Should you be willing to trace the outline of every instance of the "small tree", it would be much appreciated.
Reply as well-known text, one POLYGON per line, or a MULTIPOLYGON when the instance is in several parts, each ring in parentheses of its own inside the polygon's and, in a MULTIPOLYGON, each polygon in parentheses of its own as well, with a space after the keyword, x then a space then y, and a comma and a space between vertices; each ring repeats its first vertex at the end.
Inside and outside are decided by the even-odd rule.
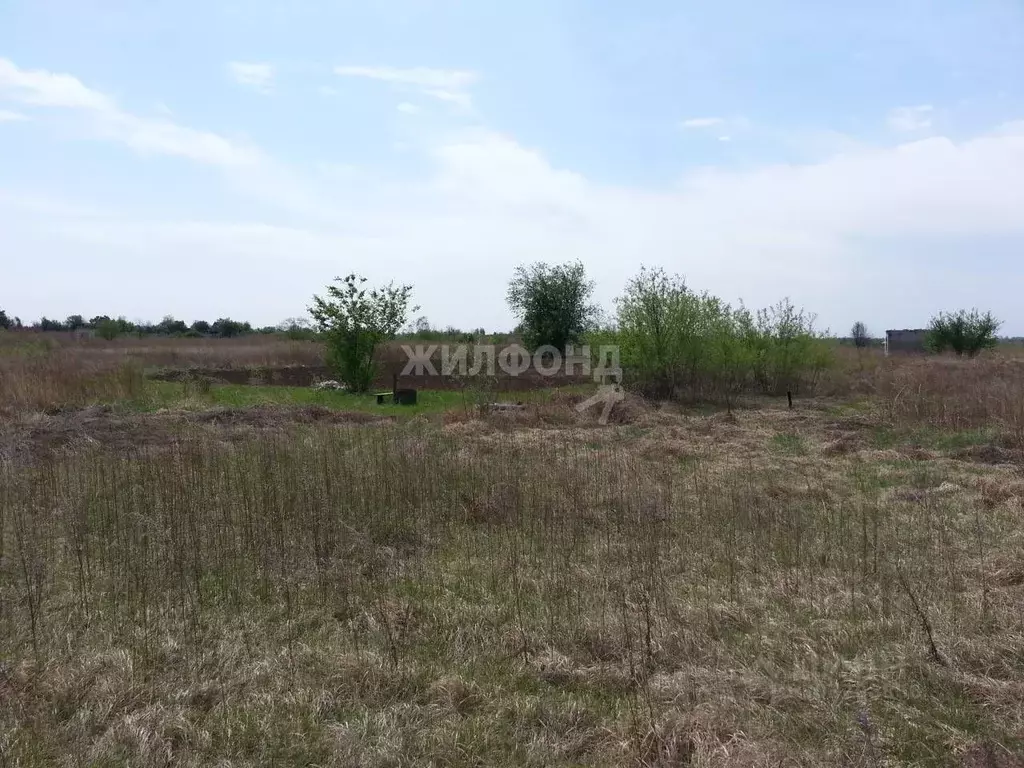
POLYGON ((353 391, 364 392, 370 388, 376 376, 375 351, 378 345, 393 338, 406 321, 412 285, 395 286, 393 282, 382 288, 366 289, 361 286, 368 280, 364 277, 351 274, 334 280, 341 285, 328 285, 326 299, 315 295, 308 312, 326 339, 328 365, 334 370, 339 379, 353 391))
POLYGON ((930 350, 939 353, 950 350, 961 356, 973 357, 984 349, 994 347, 997 342, 996 334, 1001 324, 989 311, 982 315, 975 309, 969 310, 960 310, 955 313, 940 313, 931 320, 926 339, 926 344, 930 350))
POLYGON ((12 327, 13 323, 7 314, 4 310, 0 309, 0 329, 8 330, 12 327))
POLYGON ((97 334, 101 338, 105 340, 111 340, 120 335, 121 331, 120 325, 117 320, 113 320, 108 317, 104 318, 93 324, 97 334))
POLYGON ((670 276, 661 269, 641 268, 641 272, 627 284, 624 295, 617 299, 618 310, 617 323, 620 330, 622 363, 636 373, 640 385, 647 395, 657 397, 673 397, 682 376, 681 358, 686 330, 681 319, 690 293, 681 275, 670 276))
POLYGON ((188 324, 181 320, 176 320, 172 315, 166 315, 157 326, 157 333, 164 335, 176 335, 183 334, 189 330, 188 324))
POLYGON ((252 333, 252 329, 249 322, 236 321, 229 318, 219 318, 210 327, 210 332, 214 335, 223 338, 229 338, 252 333))
POLYGON ((851 331, 851 337, 856 348, 861 349, 870 346, 870 336, 866 326, 862 321, 858 321, 853 324, 851 331))
POLYGON ((826 334, 814 329, 816 316, 797 308, 788 297, 769 307, 758 311, 745 331, 747 342, 753 353, 755 378, 766 394, 781 394, 789 390, 799 392, 802 384, 813 386, 821 372, 832 363, 832 354, 823 340, 826 334))
POLYGON ((509 284, 507 295, 508 304, 519 321, 524 343, 531 350, 546 344, 563 351, 569 343, 576 343, 594 324, 598 308, 589 303, 595 284, 586 278, 585 270, 581 262, 552 266, 540 261, 530 266, 519 266, 509 284))

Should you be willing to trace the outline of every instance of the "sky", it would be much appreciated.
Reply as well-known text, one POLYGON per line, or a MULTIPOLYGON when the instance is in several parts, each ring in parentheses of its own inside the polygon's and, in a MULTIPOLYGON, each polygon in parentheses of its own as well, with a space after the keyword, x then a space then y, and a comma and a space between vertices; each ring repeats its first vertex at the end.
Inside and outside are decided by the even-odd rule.
POLYGON ((504 300, 508 281, 519 263, 582 261, 596 285, 595 299, 611 314, 627 282, 644 265, 683 275, 691 288, 757 309, 786 297, 817 315, 819 327, 842 335, 859 319, 871 330, 922 327, 938 311, 977 307, 1003 319, 1003 334, 1024 336, 1024 4, 1017 0, 867 0, 857 3, 813 3, 808 0, 586 0, 0 0, 0 308, 23 319, 106 314, 135 320, 240 318, 263 326, 299 316, 333 278, 352 272, 414 286, 413 300, 434 327, 506 329, 515 324, 504 300))

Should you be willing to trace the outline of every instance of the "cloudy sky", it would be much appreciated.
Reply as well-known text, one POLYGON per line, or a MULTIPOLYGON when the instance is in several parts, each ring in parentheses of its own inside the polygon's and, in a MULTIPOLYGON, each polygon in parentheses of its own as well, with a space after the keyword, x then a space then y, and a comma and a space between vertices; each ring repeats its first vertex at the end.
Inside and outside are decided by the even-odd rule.
POLYGON ((1003 317, 1005 333, 1024 334, 1024 5, 1018 0, 867 0, 853 4, 799 0, 516 0, 0 0, 0 306, 25 320, 72 314, 123 314, 132 319, 240 317, 265 325, 303 314, 311 296, 337 275, 358 271, 377 282, 410 281, 423 313, 437 326, 504 328, 512 324, 504 302, 506 283, 517 263, 581 259, 598 285, 598 298, 607 308, 642 263, 684 274, 690 286, 757 308, 789 295, 839 333, 861 318, 872 329, 921 326, 936 310, 977 306, 1003 317))

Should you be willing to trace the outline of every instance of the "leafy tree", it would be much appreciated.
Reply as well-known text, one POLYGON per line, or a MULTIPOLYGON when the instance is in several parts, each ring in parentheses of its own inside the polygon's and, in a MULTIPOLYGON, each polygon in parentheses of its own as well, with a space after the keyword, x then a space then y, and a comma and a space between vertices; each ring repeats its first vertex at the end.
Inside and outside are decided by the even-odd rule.
POLYGON ((961 356, 973 357, 984 349, 994 347, 997 343, 997 332, 1002 324, 987 311, 983 316, 976 308, 969 311, 961 309, 955 313, 941 313, 932 319, 929 326, 926 341, 928 348, 939 353, 950 350, 961 356))
POLYGON ((202 320, 195 320, 191 326, 191 330, 199 334, 207 334, 211 332, 211 325, 208 321, 202 320))
POLYGON ((190 329, 184 321, 174 319, 172 315, 166 315, 156 327, 156 332, 163 335, 170 335, 183 334, 190 329))
POLYGON ((787 297, 770 308, 759 310, 752 324, 746 328, 747 342, 754 354, 754 376, 764 392, 770 394, 781 394, 788 390, 799 391, 802 383, 812 384, 818 376, 831 362, 831 353, 823 341, 824 334, 814 330, 815 316, 795 307, 787 297))
POLYGON ((90 324, 95 328, 97 335, 106 340, 112 340, 121 334, 122 329, 118 321, 110 319, 109 317, 104 317, 96 322, 91 321, 90 324))
POLYGON ((11 328, 14 324, 7 314, 3 309, 0 309, 0 328, 7 330, 11 328))
POLYGON ((675 397, 684 392, 694 397, 710 395, 724 399, 730 408, 735 395, 743 389, 751 375, 752 355, 745 343, 744 330, 750 321, 746 311, 735 311, 727 304, 705 292, 699 294, 690 290, 681 276, 667 274, 661 269, 643 269, 627 285, 624 295, 618 299, 618 321, 621 359, 625 368, 633 373, 644 391, 654 397, 675 397))
POLYGON ((519 321, 524 342, 531 350, 544 345, 551 345, 562 351, 568 344, 578 342, 583 335, 596 324, 597 307, 589 303, 595 284, 588 280, 581 262, 551 266, 541 261, 530 266, 518 266, 508 288, 507 301, 519 321))
POLYGON ((243 322, 232 320, 229 318, 220 318, 214 322, 210 328, 211 333, 216 336, 223 338, 235 337, 240 335, 252 333, 252 329, 249 322, 243 322))
POLYGON ((72 331, 78 330, 86 327, 85 321, 82 315, 76 315, 67 316, 69 317, 65 320, 64 326, 67 330, 72 331))
POLYGON ((866 326, 862 321, 858 321, 853 324, 851 331, 851 337, 855 346, 859 349, 868 347, 870 344, 870 336, 866 326))
POLYGON ((41 331, 60 331, 65 330, 65 325, 60 321, 50 319, 44 316, 40 320, 38 326, 41 331))
POLYGON ((327 347, 327 362, 335 371, 339 379, 353 391, 364 392, 370 388, 376 376, 375 351, 378 345, 393 338, 406 321, 412 285, 395 286, 393 282, 381 288, 368 289, 361 287, 368 281, 365 277, 351 274, 334 280, 340 285, 328 285, 326 297, 314 295, 312 304, 308 310, 318 329, 325 336, 327 347))
POLYGON ((284 333, 289 340, 298 341, 303 341, 314 340, 316 337, 316 331, 312 328, 309 319, 302 317, 288 318, 279 325, 276 330, 284 333))
POLYGON ((661 269, 649 270, 643 267, 639 274, 627 284, 624 295, 618 299, 618 325, 621 333, 622 349, 622 364, 637 374, 646 393, 655 397, 673 397, 682 376, 681 354, 683 326, 679 321, 683 304, 690 294, 682 276, 669 276, 661 269))

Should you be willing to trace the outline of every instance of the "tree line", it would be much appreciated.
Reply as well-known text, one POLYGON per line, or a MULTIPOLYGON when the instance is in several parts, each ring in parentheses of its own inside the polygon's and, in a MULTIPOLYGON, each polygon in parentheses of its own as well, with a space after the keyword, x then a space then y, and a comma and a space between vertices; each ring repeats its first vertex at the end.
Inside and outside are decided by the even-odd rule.
MULTIPOLYGON (((815 327, 816 317, 785 298, 771 306, 753 311, 691 288, 682 276, 669 274, 660 268, 644 268, 626 285, 612 316, 606 316, 592 300, 595 285, 580 262, 558 265, 540 262, 517 267, 507 287, 506 301, 519 323, 515 332, 530 353, 545 346, 564 351, 568 345, 615 346, 628 382, 643 393, 660 398, 718 399, 730 405, 738 394, 751 391, 778 394, 812 388, 821 374, 834 362, 835 342, 815 327)), ((327 346, 327 359, 339 379, 354 391, 367 391, 376 377, 375 348, 397 337, 410 311, 412 285, 367 286, 366 278, 353 273, 336 279, 324 296, 315 295, 308 311, 327 346)), ((971 356, 996 343, 997 320, 973 310, 935 316, 930 325, 927 345, 935 352, 950 351, 971 356)), ((871 337, 863 322, 855 323, 849 338, 858 349, 871 345, 871 337)), ((416 329, 430 333, 429 324, 421 317, 416 329)))
POLYGON ((190 324, 167 315, 158 323, 129 321, 123 316, 113 318, 107 315, 95 316, 86 320, 82 315, 71 315, 62 321, 45 317, 31 324, 23 324, 19 317, 13 317, 0 308, 0 329, 58 332, 92 331, 98 338, 111 339, 128 335, 141 336, 204 337, 227 338, 256 334, 284 333, 291 338, 313 338, 316 334, 305 319, 292 319, 275 326, 254 327, 247 321, 240 321, 229 318, 220 318, 214 321, 196 320, 190 324))

